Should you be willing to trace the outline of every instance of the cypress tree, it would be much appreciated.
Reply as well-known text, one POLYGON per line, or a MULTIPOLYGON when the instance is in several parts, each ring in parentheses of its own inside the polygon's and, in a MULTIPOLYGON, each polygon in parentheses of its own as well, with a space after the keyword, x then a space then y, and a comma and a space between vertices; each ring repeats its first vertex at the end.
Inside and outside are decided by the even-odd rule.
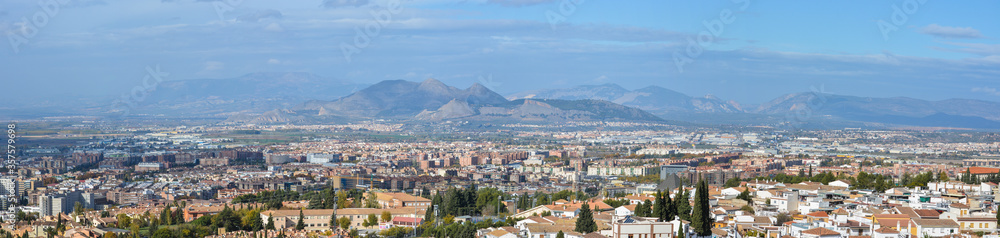
POLYGON ((644 212, 642 216, 643 217, 651 217, 653 216, 652 213, 653 202, 647 199, 643 202, 644 212))
POLYGON ((674 200, 675 206, 677 210, 677 213, 680 219, 685 220, 690 220, 691 210, 691 205, 689 199, 690 195, 688 191, 682 187, 677 196, 674 200))
POLYGON ((656 217, 661 219, 665 218, 666 214, 666 206, 664 198, 663 200, 663 195, 661 191, 658 190, 655 194, 655 200, 652 211, 651 217, 656 217))
POLYGON ((665 204, 665 216, 660 218, 663 221, 673 221, 675 218, 677 214, 677 208, 672 200, 670 196, 670 191, 669 189, 664 192, 665 204))
POLYGON ((699 236, 707 236, 711 235, 712 221, 710 214, 708 187, 705 180, 700 180, 697 186, 695 197, 695 202, 691 219, 691 226, 696 234, 699 236))
POLYGON ((304 215, 302 210, 300 210, 300 215, 296 224, 295 229, 298 230, 302 230, 305 228, 304 219, 304 215))
POLYGON ((580 214, 577 216, 577 220, 576 222, 574 231, 584 234, 596 231, 597 229, 596 223, 593 219, 593 214, 590 208, 588 203, 584 202, 580 210, 580 214))

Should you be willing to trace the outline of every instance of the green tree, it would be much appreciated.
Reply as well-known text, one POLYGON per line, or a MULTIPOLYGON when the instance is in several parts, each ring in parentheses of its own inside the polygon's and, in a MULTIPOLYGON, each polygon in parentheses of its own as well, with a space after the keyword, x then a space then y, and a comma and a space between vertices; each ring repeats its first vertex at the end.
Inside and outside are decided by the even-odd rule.
POLYGON ((950 179, 947 173, 943 171, 938 174, 938 181, 943 182, 948 182, 950 179))
POLYGON ((665 218, 666 212, 667 214, 666 202, 661 191, 658 190, 654 195, 655 196, 655 200, 653 206, 651 217, 656 217, 661 219, 665 218))
POLYGON ((366 227, 378 226, 378 217, 374 214, 369 214, 366 220, 364 221, 362 225, 366 227))
POLYGON ((596 223, 593 219, 593 213, 590 208, 588 203, 585 201, 580 210, 580 214, 577 216, 577 220, 575 224, 575 228, 574 231, 579 232, 585 234, 596 231, 597 229, 596 223))
POLYGON ((670 190, 668 189, 663 194, 665 202, 665 207, 666 205, 664 217, 660 217, 662 221, 673 221, 677 215, 678 210, 677 209, 670 195, 670 190))
POLYGON ((387 223, 391 221, 392 221, 393 216, 392 215, 389 211, 383 211, 381 214, 381 220, 383 223, 387 223))
POLYGON ((173 232, 170 229, 166 228, 161 228, 152 233, 152 237, 155 238, 173 238, 174 236, 173 232))
POLYGON ((378 203, 377 199, 377 195, 373 192, 369 192, 367 197, 365 200, 365 208, 380 208, 380 206, 378 203))
POLYGON ((117 223, 119 229, 127 229, 130 227, 131 223, 131 217, 123 213, 120 213, 116 215, 117 223))
POLYGON ((700 236, 707 236, 711 235, 712 221, 710 215, 710 210, 708 188, 706 181, 701 178, 697 185, 695 193, 695 202, 692 213, 691 220, 691 226, 696 234, 700 236))
POLYGON ((269 216, 268 219, 267 223, 265 227, 265 229, 270 230, 274 230, 276 229, 274 223, 273 216, 269 216))
POLYGON ((300 214, 297 222, 295 228, 297 230, 302 230, 305 228, 304 219, 304 214, 302 210, 300 210, 300 214))
POLYGON ((742 181, 737 177, 732 177, 734 178, 731 178, 724 183, 724 187, 728 187, 727 188, 731 187, 735 187, 739 186, 742 181))
POLYGON ((79 216, 80 215, 82 215, 84 211, 84 209, 81 203, 79 202, 75 202, 74 207, 74 213, 79 216))
POLYGON ((688 190, 681 187, 679 192, 674 200, 677 209, 677 213, 680 219, 690 221, 691 210, 690 198, 689 200, 690 194, 688 190))
POLYGON ((338 219, 338 221, 339 225, 342 230, 346 230, 350 227, 351 221, 351 219, 347 217, 342 217, 338 219))
POLYGON ((650 200, 647 199, 642 202, 637 204, 637 205, 634 212, 636 216, 643 217, 648 217, 650 216, 652 203, 650 200))
POLYGON ((749 188, 744 187, 744 189, 737 197, 737 198, 745 201, 749 204, 752 204, 752 197, 749 191, 749 188))
POLYGON ((557 233, 555 238, 565 238, 565 235, 561 229, 560 231, 557 232, 559 233, 557 233))

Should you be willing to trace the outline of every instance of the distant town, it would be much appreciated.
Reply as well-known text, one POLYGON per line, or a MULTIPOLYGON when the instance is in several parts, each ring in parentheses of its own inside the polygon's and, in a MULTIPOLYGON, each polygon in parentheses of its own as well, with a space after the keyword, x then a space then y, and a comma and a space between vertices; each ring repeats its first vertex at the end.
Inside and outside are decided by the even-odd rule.
POLYGON ((525 131, 526 124, 498 124, 487 130, 441 130, 454 121, 433 126, 417 126, 380 121, 356 124, 321 125, 114 126, 98 121, 51 119, 9 124, 7 171, 0 180, 4 237, 437 237, 540 238, 777 237, 982 237, 996 234, 998 209, 994 202, 1000 193, 1000 144, 996 132, 943 132, 856 129, 816 130, 685 128, 628 123, 567 124, 563 126, 599 126, 601 130, 567 130, 554 126, 534 126, 525 131))

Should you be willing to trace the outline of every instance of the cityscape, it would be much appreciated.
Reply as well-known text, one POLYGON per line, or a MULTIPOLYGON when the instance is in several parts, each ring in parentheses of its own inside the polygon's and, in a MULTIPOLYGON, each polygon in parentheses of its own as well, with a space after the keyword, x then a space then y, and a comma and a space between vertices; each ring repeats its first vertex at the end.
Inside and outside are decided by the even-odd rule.
POLYGON ((0 30, 10 42, 0 49, 0 122, 7 127, 0 181, 0 238, 258 238, 378 237, 503 238, 912 238, 925 237, 1000 238, 1000 91, 1000 25, 993 19, 1000 3, 980 0, 949 5, 921 0, 878 2, 639 1, 619 2, 572 0, 299 0, 286 1, 182 0, 143 1, 83 0, 0 1, 0 30))

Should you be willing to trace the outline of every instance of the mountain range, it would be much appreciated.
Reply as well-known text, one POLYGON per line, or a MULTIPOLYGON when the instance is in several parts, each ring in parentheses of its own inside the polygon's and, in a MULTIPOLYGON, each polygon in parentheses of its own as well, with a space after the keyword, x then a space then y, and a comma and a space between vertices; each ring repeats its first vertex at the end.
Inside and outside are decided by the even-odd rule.
POLYGON ((731 124, 796 124, 808 126, 905 126, 992 129, 1000 129, 1000 103, 980 100, 956 99, 933 101, 902 97, 882 98, 848 96, 809 92, 787 94, 760 105, 742 105, 733 101, 725 101, 711 95, 699 98, 656 86, 652 86, 634 90, 628 90, 614 84, 586 85, 563 89, 552 89, 528 91, 509 95, 508 99, 531 98, 574 99, 601 99, 644 110, 666 119, 686 121, 731 124))
POLYGON ((331 101, 319 100, 311 100, 293 109, 298 112, 308 112, 317 116, 330 116, 355 119, 378 118, 430 121, 454 119, 484 121, 528 121, 554 123, 568 121, 591 121, 595 120, 610 121, 662 121, 662 119, 644 111, 601 100, 586 99, 581 100, 545 99, 532 99, 510 100, 477 83, 466 89, 461 89, 446 85, 436 79, 428 79, 420 83, 401 80, 390 80, 381 82, 342 98, 331 101))
MULTIPOLYGON (((705 125, 724 124, 828 129, 850 127, 918 127, 1000 129, 1000 103, 980 100, 956 99, 933 101, 901 97, 880 98, 839 95, 808 92, 787 94, 758 105, 744 104, 710 95, 695 97, 658 86, 629 90, 615 84, 585 85, 567 88, 526 91, 503 96, 478 83, 464 89, 453 87, 434 79, 417 82, 401 80, 389 80, 367 85, 305 73, 254 73, 232 78, 175 80, 161 82, 147 97, 130 108, 132 115, 159 117, 191 117, 221 120, 226 123, 331 123, 373 119, 421 121, 457 120, 556 123, 571 121, 660 121, 685 122, 705 125)), ((120 109, 110 105, 111 98, 81 98, 60 106, 49 101, 39 101, 45 104, 0 108, 0 113, 22 117, 73 115, 121 115, 120 109)))

